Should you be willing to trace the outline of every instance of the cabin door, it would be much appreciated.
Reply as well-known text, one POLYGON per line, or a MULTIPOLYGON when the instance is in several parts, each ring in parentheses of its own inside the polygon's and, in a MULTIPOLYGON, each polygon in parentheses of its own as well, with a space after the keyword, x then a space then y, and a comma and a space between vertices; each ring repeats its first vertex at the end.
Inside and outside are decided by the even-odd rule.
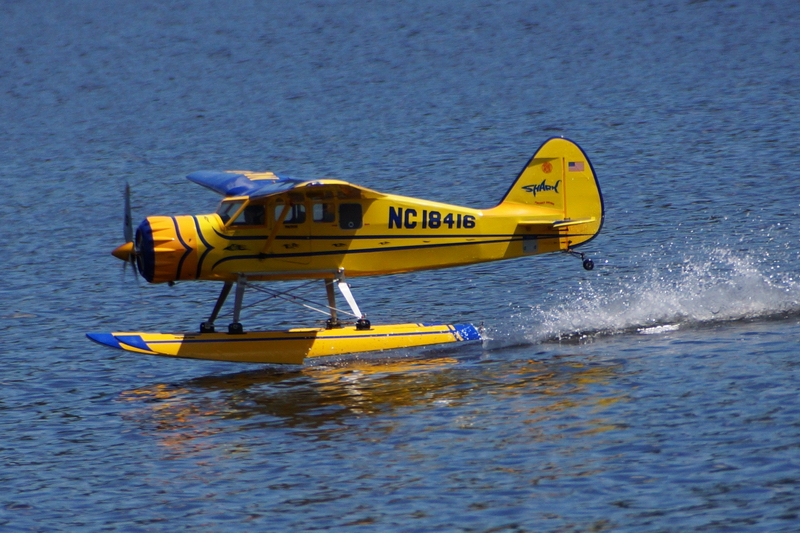
POLYGON ((272 223, 278 225, 276 236, 270 252, 276 260, 292 264, 299 264, 304 265, 310 263, 310 226, 311 222, 309 217, 306 203, 302 194, 291 194, 289 200, 288 211, 284 212, 288 205, 281 199, 276 200, 272 205, 272 223))

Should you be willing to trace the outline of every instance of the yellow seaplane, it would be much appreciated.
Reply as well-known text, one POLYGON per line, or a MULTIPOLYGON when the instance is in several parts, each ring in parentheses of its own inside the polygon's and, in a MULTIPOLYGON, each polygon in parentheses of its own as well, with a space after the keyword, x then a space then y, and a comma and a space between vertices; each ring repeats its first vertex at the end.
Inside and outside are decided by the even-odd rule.
MULTIPOLYGON (((137 332, 91 333, 86 336, 100 344, 137 353, 189 358, 256 363, 302 364, 306 358, 482 339, 479 329, 469 324, 434 324, 420 323, 373 325, 362 312, 351 291, 347 279, 459 266, 563 251, 579 257, 588 271, 595 264, 574 248, 596 237, 603 223, 603 201, 591 162, 578 144, 563 138, 551 138, 539 147, 498 205, 489 209, 475 209, 382 193, 335 179, 304 180, 282 177, 269 172, 229 171, 199 171, 186 178, 225 196, 215 213, 189 216, 149 216, 133 231, 128 189, 125 198, 125 243, 112 252, 115 257, 133 263, 147 282, 172 284, 182 280, 221 281, 222 289, 209 318, 202 322, 198 332, 173 334, 137 332), (324 280, 327 301, 318 308, 327 318, 324 325, 278 331, 246 331, 239 320, 246 288, 267 292, 269 296, 299 303, 287 292, 267 289, 260 283, 279 280, 324 280), (215 331, 215 322, 232 289, 234 293, 233 320, 224 332, 215 331), (336 307, 337 289, 347 302, 350 311, 336 307), (351 315, 354 320, 340 320, 341 315, 351 315)), ((298 302, 309 308, 309 303, 302 297, 298 302)))

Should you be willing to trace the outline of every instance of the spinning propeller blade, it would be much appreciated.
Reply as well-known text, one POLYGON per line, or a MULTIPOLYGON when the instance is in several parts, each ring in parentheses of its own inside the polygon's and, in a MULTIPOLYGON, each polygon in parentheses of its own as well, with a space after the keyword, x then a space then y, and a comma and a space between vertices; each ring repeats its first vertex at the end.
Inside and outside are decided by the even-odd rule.
POLYGON ((124 237, 126 243, 133 242, 134 238, 132 222, 131 206, 130 201, 130 185, 126 182, 124 194, 124 237))
POLYGON ((130 263, 138 283, 138 271, 136 261, 138 253, 134 239, 134 232, 132 222, 131 199, 130 186, 126 181, 124 192, 124 233, 125 243, 113 251, 112 255, 126 262, 124 270, 127 270, 127 263, 130 263))

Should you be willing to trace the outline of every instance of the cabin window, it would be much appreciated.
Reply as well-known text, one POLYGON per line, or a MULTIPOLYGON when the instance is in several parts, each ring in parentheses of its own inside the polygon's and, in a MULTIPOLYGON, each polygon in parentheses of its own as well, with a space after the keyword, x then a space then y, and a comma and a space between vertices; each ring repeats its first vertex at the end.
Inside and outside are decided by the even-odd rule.
POLYGON ((339 224, 341 229, 347 229, 352 230, 361 228, 363 221, 361 204, 355 203, 343 203, 339 205, 339 224))
POLYGON ((263 226, 265 222, 265 209, 264 205, 248 205, 236 219, 232 224, 234 225, 263 226))
MULTIPOLYGON (((291 204, 288 214, 284 220, 284 224, 301 224, 305 222, 306 218, 306 214, 305 205, 301 203, 297 204, 291 204)), ((280 219, 282 213, 285 205, 281 202, 277 202, 275 206, 274 216, 276 221, 280 219)))
POLYGON ((314 222, 335 222, 335 208, 333 203, 313 203, 312 214, 314 222))
POLYGON ((241 207, 244 203, 244 201, 231 201, 229 202, 222 202, 217 210, 217 214, 222 218, 223 224, 227 224, 231 218, 241 207))

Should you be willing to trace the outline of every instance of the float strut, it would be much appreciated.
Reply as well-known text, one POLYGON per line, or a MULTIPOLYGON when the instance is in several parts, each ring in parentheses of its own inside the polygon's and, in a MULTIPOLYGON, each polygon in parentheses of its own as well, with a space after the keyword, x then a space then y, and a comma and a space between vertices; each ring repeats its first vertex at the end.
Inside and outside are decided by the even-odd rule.
POLYGON ((231 290, 233 283, 231 282, 225 282, 216 303, 211 315, 208 321, 201 323, 200 330, 201 333, 212 333, 215 331, 214 327, 214 323, 219 313, 231 290))
POLYGON ((229 326, 229 334, 243 334, 243 328, 240 322, 239 322, 245 288, 246 286, 246 280, 245 276, 240 274, 238 277, 236 288, 233 315, 233 322, 229 326))
POLYGON ((356 330, 367 330, 371 328, 370 321, 366 319, 366 315, 361 312, 350 290, 344 274, 344 270, 340 269, 335 280, 337 286, 353 311, 354 316, 358 317, 356 324, 356 330))
POLYGON ((328 302, 328 306, 330 310, 330 317, 326 323, 326 328, 331 329, 341 327, 338 317, 336 307, 334 284, 335 280, 324 280, 328 302))

